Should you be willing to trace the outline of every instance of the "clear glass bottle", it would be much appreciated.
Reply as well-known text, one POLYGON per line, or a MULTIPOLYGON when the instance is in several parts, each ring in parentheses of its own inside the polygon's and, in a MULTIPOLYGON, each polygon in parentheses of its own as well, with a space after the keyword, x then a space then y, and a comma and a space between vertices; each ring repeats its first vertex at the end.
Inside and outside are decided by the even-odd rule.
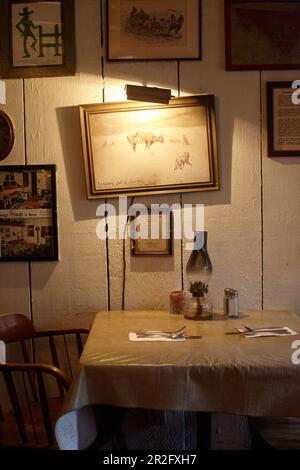
POLYGON ((195 232, 194 248, 187 263, 186 272, 190 282, 190 290, 192 297, 185 302, 184 317, 197 320, 207 320, 213 318, 213 306, 208 296, 208 283, 211 278, 213 269, 212 268, 212 264, 207 249, 207 232, 195 232))

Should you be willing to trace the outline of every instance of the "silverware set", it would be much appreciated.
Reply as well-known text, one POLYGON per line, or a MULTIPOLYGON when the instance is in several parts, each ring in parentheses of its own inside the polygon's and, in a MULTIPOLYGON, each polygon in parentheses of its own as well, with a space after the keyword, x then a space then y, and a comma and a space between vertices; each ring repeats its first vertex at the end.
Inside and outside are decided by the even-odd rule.
POLYGON ((285 334, 288 332, 287 328, 283 327, 275 327, 277 326, 271 327, 265 327, 253 328, 249 326, 245 325, 242 325, 244 329, 242 332, 241 329, 239 329, 235 328, 235 331, 239 334, 245 335, 249 336, 264 332, 264 333, 268 333, 285 334))
MULTIPOLYGON (((184 336, 186 340, 187 339, 200 339, 202 336, 190 336, 184 335, 184 331, 186 327, 185 325, 173 331, 151 330, 139 330, 135 332, 137 338, 146 338, 165 337, 171 339, 176 339, 184 336)), ((253 336, 259 333, 267 333, 286 334, 290 331, 285 327, 279 327, 275 326, 267 327, 262 327, 254 328, 247 325, 242 325, 243 329, 234 328, 235 332, 228 332, 225 334, 237 334, 249 336, 253 336)))
POLYGON ((135 332, 137 337, 137 338, 154 337, 161 336, 166 337, 171 339, 175 339, 183 335, 184 331, 186 327, 182 325, 182 327, 176 330, 172 331, 168 331, 150 330, 143 330, 137 331, 135 332))

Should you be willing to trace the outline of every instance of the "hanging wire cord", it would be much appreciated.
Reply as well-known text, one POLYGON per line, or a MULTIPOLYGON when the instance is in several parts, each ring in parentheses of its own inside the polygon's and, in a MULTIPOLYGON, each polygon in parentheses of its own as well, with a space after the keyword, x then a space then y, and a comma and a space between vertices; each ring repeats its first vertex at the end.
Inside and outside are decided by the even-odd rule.
MULTIPOLYGON (((128 213, 127 217, 124 230, 123 245, 123 279, 122 298, 122 310, 125 310, 125 299, 126 281, 126 270, 127 266, 126 257, 126 233, 128 224, 130 220, 130 216, 128 213)), ((134 201, 134 197, 132 197, 130 202, 130 206, 132 206, 134 201)))

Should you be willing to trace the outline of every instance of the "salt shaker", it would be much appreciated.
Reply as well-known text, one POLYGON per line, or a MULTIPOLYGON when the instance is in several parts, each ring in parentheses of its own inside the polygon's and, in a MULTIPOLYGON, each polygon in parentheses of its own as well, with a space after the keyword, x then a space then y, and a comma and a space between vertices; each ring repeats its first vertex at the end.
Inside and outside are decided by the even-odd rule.
POLYGON ((232 318, 237 318, 239 315, 239 294, 237 290, 230 288, 226 288, 224 292, 224 315, 225 315, 232 318))

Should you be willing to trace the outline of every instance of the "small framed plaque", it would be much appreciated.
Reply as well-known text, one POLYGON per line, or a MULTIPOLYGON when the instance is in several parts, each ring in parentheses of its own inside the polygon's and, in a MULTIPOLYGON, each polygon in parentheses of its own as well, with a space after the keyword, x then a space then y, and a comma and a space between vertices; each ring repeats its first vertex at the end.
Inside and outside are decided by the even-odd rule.
POLYGON ((295 91, 292 87, 292 81, 288 82, 267 82, 267 118, 268 140, 268 157, 300 157, 300 104, 293 104, 292 97, 295 91))
POLYGON ((173 252, 172 234, 173 232, 173 221, 172 214, 168 211, 153 213, 148 210, 148 214, 137 214, 137 218, 132 218, 131 232, 132 236, 131 241, 131 252, 132 256, 144 255, 147 256, 171 256, 173 252))

